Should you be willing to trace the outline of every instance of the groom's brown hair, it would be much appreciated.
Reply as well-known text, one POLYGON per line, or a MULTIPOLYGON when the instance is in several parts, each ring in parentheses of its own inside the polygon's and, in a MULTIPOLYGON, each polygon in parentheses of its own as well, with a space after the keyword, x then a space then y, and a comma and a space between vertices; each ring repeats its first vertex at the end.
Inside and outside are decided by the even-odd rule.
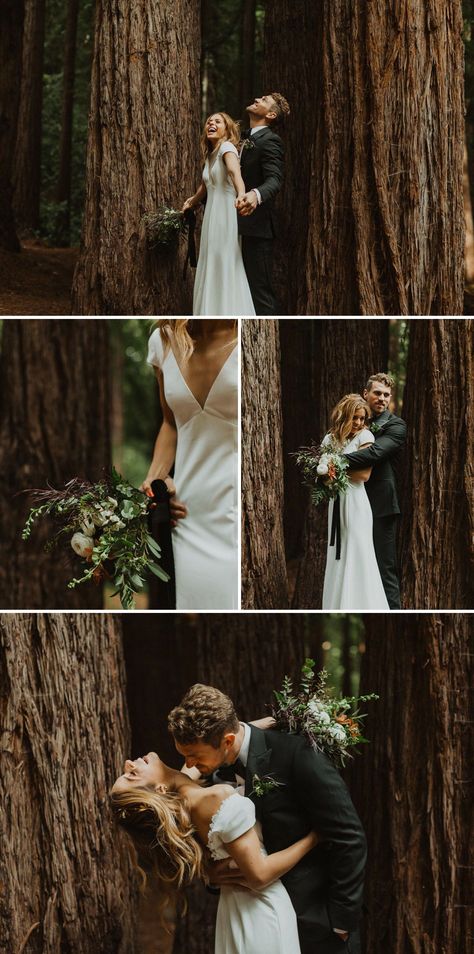
POLYGON ((381 383, 392 390, 395 385, 395 380, 387 373, 383 372, 379 372, 370 376, 367 382, 366 386, 366 390, 370 391, 374 383, 377 382, 381 383))
POLYGON ((283 95, 277 92, 273 92, 269 94, 272 98, 275 104, 275 110, 269 110, 276 113, 275 119, 270 122, 271 127, 283 125, 284 122, 290 114, 290 108, 288 102, 283 95))
POLYGON ((194 684, 187 692, 179 705, 172 710, 168 717, 168 728, 177 743, 187 745, 200 741, 213 747, 218 748, 225 732, 238 732, 240 725, 231 699, 214 687, 198 684, 194 684))

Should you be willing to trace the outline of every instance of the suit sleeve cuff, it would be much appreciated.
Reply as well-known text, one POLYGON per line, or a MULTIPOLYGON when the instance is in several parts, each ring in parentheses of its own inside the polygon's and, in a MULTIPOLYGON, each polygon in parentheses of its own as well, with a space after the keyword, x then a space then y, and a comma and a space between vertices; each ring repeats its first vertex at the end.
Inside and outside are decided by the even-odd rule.
POLYGON ((253 190, 257 197, 258 206, 262 204, 262 200, 260 192, 257 188, 254 188, 253 190))

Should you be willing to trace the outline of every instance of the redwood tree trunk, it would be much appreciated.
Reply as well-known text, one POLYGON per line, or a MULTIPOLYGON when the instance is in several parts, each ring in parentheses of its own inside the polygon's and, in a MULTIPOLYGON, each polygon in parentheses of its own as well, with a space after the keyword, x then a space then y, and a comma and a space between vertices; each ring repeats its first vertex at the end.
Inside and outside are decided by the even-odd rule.
POLYGON ((317 350, 319 342, 318 321, 305 319, 289 318, 280 320, 282 409, 283 413, 283 458, 285 495, 284 518, 285 543, 287 559, 291 560, 300 556, 308 495, 303 491, 300 474, 291 455, 301 446, 307 444, 310 437, 316 437, 316 429, 309 435, 318 401, 318 357, 317 350))
MULTIPOLYGON (((377 371, 386 369, 388 346, 389 322, 382 319, 364 322, 364 329, 362 334, 360 322, 354 319, 345 321, 315 320, 316 332, 314 359, 318 382, 319 399, 307 420, 307 443, 313 438, 322 439, 329 426, 331 410, 342 396, 349 392, 362 393, 368 377, 377 371)), ((327 542, 327 507, 308 504, 307 508, 303 555, 299 567, 293 606, 297 608, 311 608, 316 609, 321 607, 327 542)))
POLYGON ((198 0, 140 0, 131 5, 124 0, 98 0, 96 7, 95 48, 92 75, 92 94, 87 163, 86 195, 81 252, 74 279, 73 304, 74 314, 190 314, 191 274, 183 281, 184 244, 177 253, 146 250, 144 216, 164 204, 180 208, 185 198, 195 191, 199 178, 199 93, 200 33, 198 0))
POLYGON ((242 607, 247 608, 285 608, 288 604, 288 595, 283 532, 283 495, 282 424, 280 376, 279 320, 243 319, 242 325, 242 607))
POLYGON ((473 440, 474 418, 474 323, 471 319, 427 320, 411 321, 404 414, 408 424, 407 451, 404 456, 404 484, 401 559, 404 607, 418 609, 469 609, 473 607, 472 564, 474 556, 474 453, 473 440))
POLYGON ((67 245, 69 241, 71 186, 71 171, 74 95, 77 34, 77 29, 80 0, 68 0, 65 33, 62 102, 62 113, 58 178, 55 193, 56 202, 65 204, 64 212, 61 216, 63 240, 67 245))
POLYGON ((46 320, 11 319, 3 323, 3 339, 0 363, 0 513, 0 605, 4 608, 100 608, 102 604, 102 588, 90 585, 68 590, 67 581, 73 577, 77 561, 67 543, 48 553, 42 552, 45 539, 54 534, 54 527, 38 526, 28 541, 22 542, 21 531, 31 502, 23 490, 46 487, 48 482, 57 487, 75 476, 98 480, 110 466, 109 434, 108 355, 107 323, 103 320, 46 320))
POLYGON ((20 251, 20 245, 16 232, 12 201, 13 194, 12 185, 12 176, 17 127, 21 69, 22 65, 22 44, 24 13, 24 0, 3 0, 0 9, 0 60, 2 67, 0 74, 0 247, 15 252, 20 251))
POLYGON ((25 0, 25 10, 21 80, 21 90, 16 141, 13 182, 14 186, 14 203, 16 218, 20 228, 34 230, 39 229, 40 219, 41 149, 43 82, 43 65, 45 22, 45 0, 25 0))
POLYGON ((365 732, 370 742, 353 771, 353 794, 367 832, 369 848, 366 897, 368 908, 365 949, 369 952, 385 951, 391 954, 467 954, 472 936, 472 873, 474 862, 472 819, 474 745, 472 699, 474 648, 472 616, 457 614, 439 616, 398 614, 390 617, 378 615, 366 617, 367 638, 362 667, 362 692, 378 691, 381 700, 371 704, 365 732), (376 784, 377 812, 372 801, 368 796, 376 784))
POLYGON ((430 0, 429 6, 416 2, 367 3, 363 0, 334 0, 316 5, 309 0, 278 0, 268 5, 265 28, 264 84, 280 89, 288 98, 299 129, 296 136, 290 121, 287 174, 281 201, 283 217, 279 256, 284 259, 280 292, 289 314, 437 315, 462 313, 464 228, 462 175, 463 153, 463 57, 461 0, 430 0))
POLYGON ((124 836, 117 833, 108 809, 107 791, 117 775, 130 745, 124 691, 125 677, 119 633, 111 616, 40 614, 4 614, 0 618, 0 718, 2 737, 0 752, 0 830, 1 834, 0 873, 3 900, 0 909, 1 951, 53 954, 69 951, 79 954, 133 954, 135 949, 133 933, 136 878, 124 836))

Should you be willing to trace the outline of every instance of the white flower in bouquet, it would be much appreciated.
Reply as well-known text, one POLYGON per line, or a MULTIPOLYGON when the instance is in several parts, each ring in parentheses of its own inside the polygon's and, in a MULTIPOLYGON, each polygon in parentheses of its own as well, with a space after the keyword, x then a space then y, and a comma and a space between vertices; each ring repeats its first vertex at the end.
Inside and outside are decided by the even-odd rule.
POLYGON ((341 743, 345 743, 347 739, 346 734, 342 726, 333 724, 328 727, 328 733, 336 742, 341 743))
POLYGON ((113 515, 110 519, 109 524, 109 530, 117 531, 125 528, 126 524, 117 516, 113 515))
POLYGON ((90 556, 94 547, 94 539, 86 534, 80 532, 76 532, 71 539, 71 546, 75 553, 81 557, 85 557, 90 556))
POLYGON ((89 512, 83 512, 80 516, 80 529, 86 536, 93 537, 95 532, 95 524, 91 515, 89 512))
POLYGON ((319 702, 315 700, 311 700, 308 704, 308 709, 318 722, 324 725, 329 725, 330 721, 330 717, 324 707, 319 702))
POLYGON ((328 465, 322 462, 318 465, 317 470, 317 474, 320 476, 324 476, 328 474, 329 470, 328 465))

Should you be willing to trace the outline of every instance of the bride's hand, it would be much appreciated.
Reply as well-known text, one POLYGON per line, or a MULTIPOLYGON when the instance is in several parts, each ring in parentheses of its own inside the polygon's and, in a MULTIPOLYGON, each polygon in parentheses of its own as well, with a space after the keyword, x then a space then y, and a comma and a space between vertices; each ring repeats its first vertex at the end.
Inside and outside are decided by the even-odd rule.
POLYGON ((241 204, 245 197, 245 193, 238 194, 235 200, 235 205, 236 209, 239 209, 241 204))
MULTIPOLYGON (((149 497, 153 497, 153 492, 151 486, 151 484, 155 478, 153 474, 149 474, 141 484, 139 489, 149 497)), ((176 494, 176 487, 171 477, 165 477, 164 481, 167 487, 170 497, 176 494)))
POLYGON ((185 200, 181 210, 183 213, 186 211, 194 208, 194 196, 192 196, 185 200))

